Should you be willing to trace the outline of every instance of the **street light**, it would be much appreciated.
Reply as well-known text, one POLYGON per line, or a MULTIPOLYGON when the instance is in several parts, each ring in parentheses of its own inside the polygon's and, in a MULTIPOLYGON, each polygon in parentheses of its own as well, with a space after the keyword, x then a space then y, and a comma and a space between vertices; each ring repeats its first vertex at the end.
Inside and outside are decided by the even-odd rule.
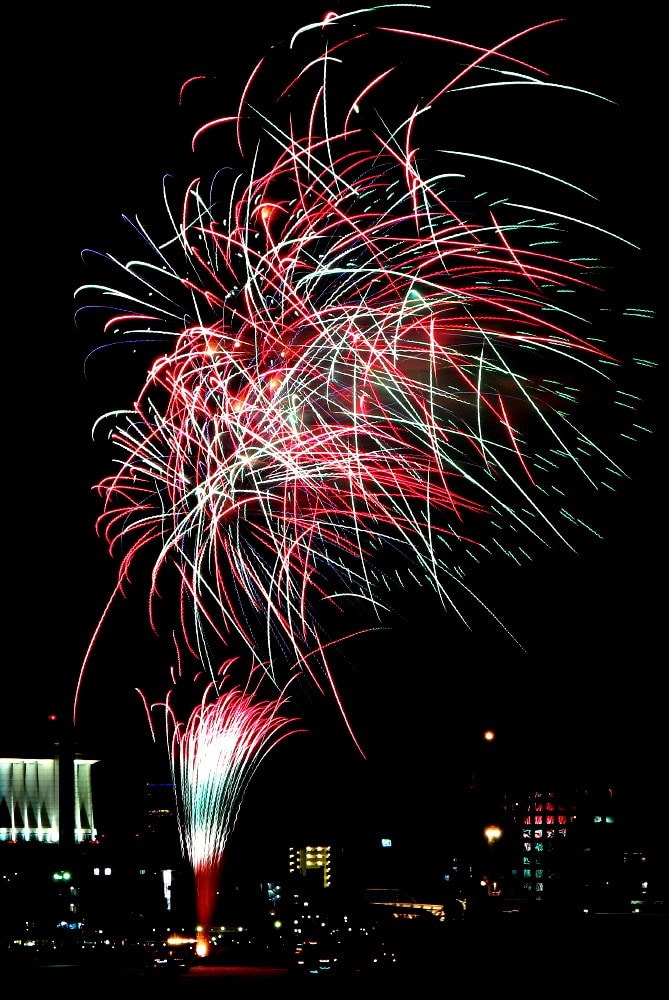
MULTIPOLYGON (((502 830, 497 824, 489 824, 484 828, 483 833, 489 847, 493 848, 495 844, 499 841, 502 835, 502 830)), ((502 891, 501 883, 498 878, 488 876, 486 881, 488 896, 500 896, 502 891)), ((492 870, 491 875, 494 875, 497 866, 492 863, 492 859, 489 859, 489 866, 492 870)))

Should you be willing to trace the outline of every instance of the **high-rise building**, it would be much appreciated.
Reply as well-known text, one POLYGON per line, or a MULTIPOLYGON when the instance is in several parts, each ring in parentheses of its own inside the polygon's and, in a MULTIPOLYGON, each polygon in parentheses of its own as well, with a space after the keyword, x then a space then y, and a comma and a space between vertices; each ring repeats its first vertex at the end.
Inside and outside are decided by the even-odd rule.
POLYGON ((523 896, 533 900, 543 900, 547 894, 549 881, 555 879, 564 867, 563 861, 568 847, 568 838, 574 836, 574 827, 579 809, 583 805, 576 791, 566 792, 539 790, 520 796, 507 798, 507 812, 511 828, 516 834, 512 857, 513 869, 523 896))

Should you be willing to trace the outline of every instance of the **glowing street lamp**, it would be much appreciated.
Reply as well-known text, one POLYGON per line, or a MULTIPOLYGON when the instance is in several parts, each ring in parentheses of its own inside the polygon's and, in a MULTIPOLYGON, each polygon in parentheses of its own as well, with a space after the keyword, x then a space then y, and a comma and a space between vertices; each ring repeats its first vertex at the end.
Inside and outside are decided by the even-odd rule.
MULTIPOLYGON (((489 847, 492 848, 498 842, 502 835, 502 830, 497 824, 490 824, 484 828, 483 833, 489 847)), ((496 878, 487 877, 485 881, 487 885, 487 892, 489 896, 500 896, 502 891, 501 882, 496 878)), ((494 867, 490 861, 491 868, 494 867)))

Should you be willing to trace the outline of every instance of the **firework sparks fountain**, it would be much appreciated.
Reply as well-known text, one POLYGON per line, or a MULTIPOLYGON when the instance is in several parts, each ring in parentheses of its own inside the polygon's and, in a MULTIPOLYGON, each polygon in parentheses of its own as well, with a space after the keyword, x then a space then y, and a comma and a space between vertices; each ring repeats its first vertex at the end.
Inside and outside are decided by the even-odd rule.
POLYGON ((291 733, 295 733, 297 719, 282 715, 287 700, 285 694, 270 700, 260 700, 255 691, 229 687, 220 677, 218 683, 208 685, 201 702, 193 711, 185 724, 177 719, 169 699, 164 703, 168 746, 177 803, 182 850, 194 874, 198 930, 198 954, 205 956, 209 947, 209 933, 215 909, 227 842, 234 827, 243 798, 253 776, 267 754, 291 733))

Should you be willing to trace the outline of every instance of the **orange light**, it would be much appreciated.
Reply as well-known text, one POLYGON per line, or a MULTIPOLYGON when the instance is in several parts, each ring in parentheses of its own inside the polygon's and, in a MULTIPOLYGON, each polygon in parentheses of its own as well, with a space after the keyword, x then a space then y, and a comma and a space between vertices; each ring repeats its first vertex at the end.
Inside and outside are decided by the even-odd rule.
POLYGON ((195 948, 196 955, 200 958, 205 958, 209 954, 210 948, 210 943, 208 937, 202 932, 198 932, 195 948))

